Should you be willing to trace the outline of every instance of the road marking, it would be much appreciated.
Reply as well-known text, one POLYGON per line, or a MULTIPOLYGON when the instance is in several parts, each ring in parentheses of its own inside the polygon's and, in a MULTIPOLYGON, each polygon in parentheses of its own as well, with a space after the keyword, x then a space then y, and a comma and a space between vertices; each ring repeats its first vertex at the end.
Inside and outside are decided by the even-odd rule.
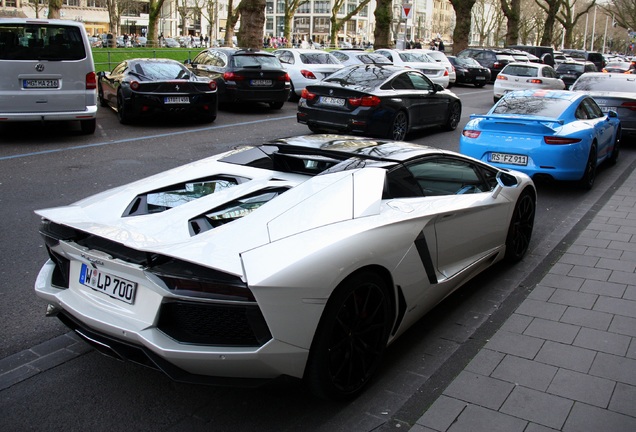
POLYGON ((296 119, 295 115, 292 116, 289 116, 243 122, 225 125, 212 126, 190 130, 174 132, 131 138, 122 139, 113 141, 81 145, 71 147, 54 149, 0 157, 0 161, 28 157, 45 154, 63 152, 110 145, 143 140, 174 136, 224 128, 247 125, 281 120, 296 119))

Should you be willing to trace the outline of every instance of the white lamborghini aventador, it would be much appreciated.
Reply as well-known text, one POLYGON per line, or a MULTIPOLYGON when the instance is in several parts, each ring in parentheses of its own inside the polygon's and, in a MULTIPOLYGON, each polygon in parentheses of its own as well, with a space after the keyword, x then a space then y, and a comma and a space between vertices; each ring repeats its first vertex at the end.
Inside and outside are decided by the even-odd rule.
POLYGON ((311 391, 322 397, 338 399, 356 396, 375 374, 386 346, 445 297, 480 272, 503 259, 518 261, 526 254, 532 233, 536 199, 534 184, 526 175, 493 167, 460 154, 408 143, 329 135, 314 135, 277 140, 213 156, 94 196, 68 206, 37 211, 50 258, 44 265, 34 285, 38 296, 49 302, 48 315, 56 316, 101 351, 160 369, 176 380, 204 383, 267 379, 285 375, 304 379, 311 391))

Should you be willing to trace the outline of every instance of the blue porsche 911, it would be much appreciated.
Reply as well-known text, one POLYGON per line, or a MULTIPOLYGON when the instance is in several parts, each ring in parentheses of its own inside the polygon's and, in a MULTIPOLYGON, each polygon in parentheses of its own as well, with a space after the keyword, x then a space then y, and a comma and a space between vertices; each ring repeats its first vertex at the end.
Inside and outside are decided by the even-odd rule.
POLYGON ((548 179, 562 181, 578 181, 584 189, 591 189, 594 183, 597 166, 604 161, 615 164, 619 154, 621 133, 621 125, 615 111, 603 113, 597 104, 588 94, 557 90, 527 90, 508 93, 484 115, 473 115, 463 130, 460 140, 460 152, 464 154, 500 167, 512 169, 523 172, 535 179, 548 179))

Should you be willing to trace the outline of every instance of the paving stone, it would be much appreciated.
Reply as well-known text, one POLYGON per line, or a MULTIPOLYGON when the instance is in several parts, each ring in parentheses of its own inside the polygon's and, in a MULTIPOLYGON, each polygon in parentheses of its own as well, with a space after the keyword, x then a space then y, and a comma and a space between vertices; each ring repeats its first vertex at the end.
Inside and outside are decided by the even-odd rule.
POLYGON ((52 353, 59 350, 67 347, 76 343, 75 341, 64 334, 56 337, 52 339, 37 345, 31 348, 31 350, 40 356, 44 356, 52 353))
POLYGON ((541 285, 537 285, 527 297, 529 299, 541 301, 546 301, 553 295, 556 290, 555 288, 541 285))
POLYGON ((573 307, 569 307, 563 315, 560 321, 565 323, 606 331, 609 327, 614 315, 609 313, 573 307))
POLYGON ((35 353, 29 350, 24 350, 0 360, 0 375, 17 368, 29 362, 38 358, 39 356, 35 353))
POLYGON ((617 413, 582 403, 576 403, 573 408, 563 428, 563 432, 598 432, 602 431, 613 432, 632 432, 636 430, 636 418, 630 417, 617 413))
POLYGON ((485 348, 500 352, 530 359, 534 358, 540 349, 544 342, 544 340, 501 330, 497 332, 485 346, 485 348))
POLYGON ((613 271, 608 281, 623 284, 633 284, 636 277, 636 275, 633 273, 621 271, 613 271))
POLYGON ((627 336, 617 334, 588 328, 581 328, 581 329, 573 343, 574 345, 606 353, 624 356, 627 352, 631 338, 627 336))
POLYGON ((575 265, 569 274, 570 276, 577 277, 585 279, 590 279, 600 281, 607 281, 609 278, 612 272, 609 270, 592 267, 585 266, 575 265))
POLYGON ((602 281, 587 280, 581 285, 580 292, 600 295, 605 296, 622 298, 626 288, 626 284, 602 281))
POLYGON ((527 422, 517 418, 477 406, 471 405, 462 413, 456 423, 455 422, 447 432, 521 432, 525 429, 527 422))
POLYGON ((567 275, 573 266, 571 264, 559 263, 555 263, 549 271, 550 274, 561 275, 567 275))
MULTIPOLYGON (((614 270, 631 273, 633 273, 636 268, 636 263, 628 261, 622 261, 615 259, 604 258, 600 258, 598 263, 596 267, 605 269, 614 270)), ((632 276, 636 279, 636 275, 632 276)))
POLYGON ((481 406, 495 410, 499 409, 512 390, 514 385, 509 383, 481 375, 466 371, 462 371, 446 389, 443 394, 447 396, 452 397, 481 406))
POLYGON ((549 386, 548 392, 553 394, 604 408, 608 407, 616 382, 606 379, 592 376, 582 373, 564 369, 560 369, 549 386))
POLYGON ((457 419, 461 413, 469 405, 465 402, 454 398, 452 398, 441 395, 420 418, 416 423, 416 424, 434 429, 434 430, 443 431, 447 430, 457 419))
POLYGON ((590 369, 596 355, 595 351, 573 346, 550 341, 547 341, 540 350, 535 359, 536 361, 571 370, 587 373, 590 369))
POLYGON ((557 290, 550 298, 548 302, 588 309, 592 308, 598 297, 598 295, 594 294, 565 290, 557 290))
POLYGON ((532 317, 514 313, 516 314, 511 315, 501 327, 500 329, 506 331, 522 334, 523 332, 532 321, 533 319, 532 317))
POLYGON ((586 250, 585 255, 587 255, 601 258, 620 259, 624 251, 616 250, 611 250, 603 248, 598 248, 590 247, 586 250))
POLYGON ((594 267, 598 261, 598 258, 590 256, 587 256, 580 254, 564 253, 561 257, 558 262, 568 264, 572 264, 573 268, 577 266, 581 266, 594 267))
POLYGON ((617 225, 610 225, 606 223, 599 223, 593 222, 588 225, 588 229, 592 229, 596 230, 600 232, 617 232, 619 228, 619 226, 617 225))
POLYGON ((573 401, 557 396, 548 394, 520 386, 517 386, 506 400, 500 411, 507 414, 549 427, 556 429, 560 429, 563 425, 573 405, 573 401))
POLYGON ((579 331, 580 327, 573 325, 539 318, 535 318, 524 332, 524 335, 530 336, 553 341, 571 344, 573 342, 579 331))
POLYGON ((556 367, 514 356, 507 355, 490 376, 505 381, 542 391, 547 389, 558 370, 556 367))
POLYGON ((623 242, 629 242, 631 239, 631 235, 626 233, 617 233, 619 232, 614 233, 602 232, 597 237, 597 238, 607 240, 611 240, 623 242))
POLYGON ((636 359, 636 338, 632 338, 632 341, 629 348, 626 356, 629 358, 636 359))
MULTIPOLYGON (((539 285, 546 286, 556 288, 564 289, 568 289, 578 291, 582 285, 585 281, 584 279, 578 278, 573 277, 565 275, 547 273, 541 281, 539 285)), ((568 265, 569 268, 568 274, 574 266, 572 265, 568 265)), ((599 259, 594 259, 594 265, 598 260, 599 259)))
POLYGON ((594 309, 599 311, 606 312, 627 317, 636 318, 636 301, 628 300, 606 297, 600 297, 594 307, 594 309))
POLYGON ((77 354, 71 351, 64 349, 62 349, 42 357, 34 361, 29 363, 29 367, 30 366, 40 371, 44 371, 50 369, 77 357, 77 354))
POLYGON ((595 358, 589 372, 592 375, 602 377, 629 385, 636 386, 636 360, 604 353, 598 353, 595 358))
POLYGON ((557 430, 555 429, 550 428, 534 423, 529 423, 527 427, 524 432, 554 432, 557 430))
POLYGON ((525 299, 517 309, 515 313, 556 321, 558 321, 566 310, 565 306, 547 302, 529 299, 525 299))
POLYGON ((504 358, 505 354, 487 349, 481 349, 466 367, 465 370, 486 376, 490 376, 493 371, 504 358))
POLYGON ((607 240, 596 238, 580 237, 575 240, 574 244, 578 245, 582 245, 592 247, 607 248, 611 241, 612 240, 607 240))
POLYGON ((621 383, 617 383, 609 405, 609 409, 616 412, 631 416, 636 418, 636 386, 632 386, 621 383))
POLYGON ((621 315, 615 315, 610 325, 609 330, 610 332, 617 333, 630 336, 632 337, 636 337, 636 318, 620 316, 621 315))
POLYGON ((631 285, 627 287, 623 296, 624 299, 629 300, 635 300, 636 302, 636 286, 631 286, 631 285))

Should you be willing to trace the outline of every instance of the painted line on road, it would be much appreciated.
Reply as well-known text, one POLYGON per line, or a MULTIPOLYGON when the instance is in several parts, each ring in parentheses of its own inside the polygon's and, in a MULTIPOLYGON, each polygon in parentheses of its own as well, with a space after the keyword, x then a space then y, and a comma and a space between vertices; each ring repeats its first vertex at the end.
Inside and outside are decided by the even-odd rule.
POLYGON ((0 157, 0 161, 28 157, 45 154, 63 152, 94 147, 98 147, 129 142, 174 136, 224 128, 247 125, 296 118, 295 114, 294 116, 289 116, 243 122, 225 125, 213 126, 191 130, 174 132, 138 137, 98 143, 81 145, 77 146, 40 151, 0 157))

